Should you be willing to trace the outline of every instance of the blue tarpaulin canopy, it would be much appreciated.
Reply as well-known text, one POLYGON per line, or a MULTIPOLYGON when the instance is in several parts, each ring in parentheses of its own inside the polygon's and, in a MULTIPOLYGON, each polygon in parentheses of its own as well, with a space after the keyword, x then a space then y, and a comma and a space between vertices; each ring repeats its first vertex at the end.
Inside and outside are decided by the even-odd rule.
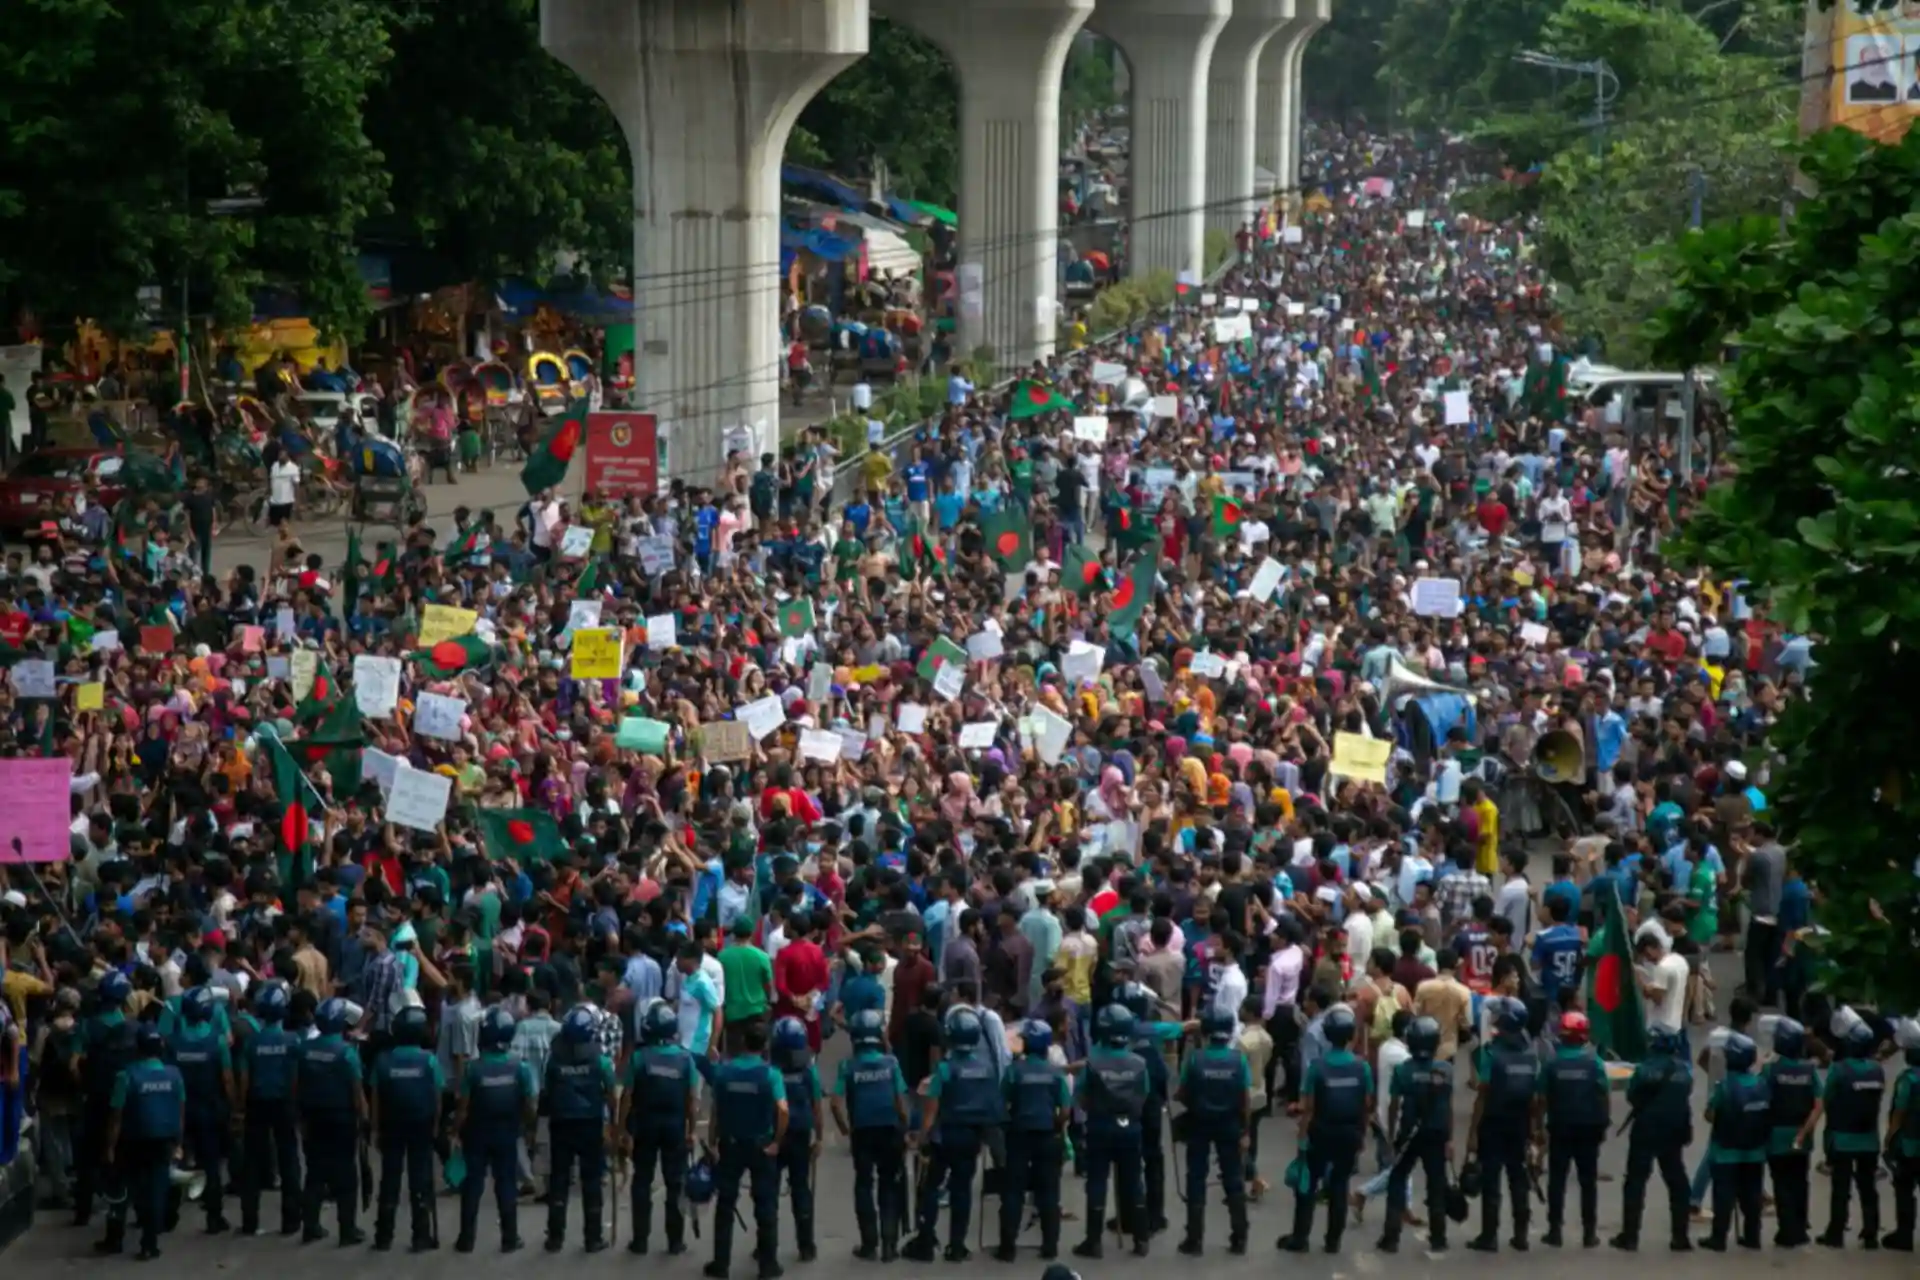
POLYGON ((868 200, 866 193, 827 173, 794 164, 783 164, 781 172, 782 186, 852 209, 864 208, 868 200))
POLYGON ((581 320, 596 323, 627 323, 633 320, 633 304, 631 299, 600 291, 591 285, 562 281, 543 287, 522 279, 506 281, 495 289, 495 297, 499 308, 511 318, 529 317, 542 305, 581 320))
POLYGON ((845 237, 821 229, 782 224, 781 241, 784 262, 787 251, 803 250, 825 261, 844 261, 858 254, 861 241, 856 237, 845 237))

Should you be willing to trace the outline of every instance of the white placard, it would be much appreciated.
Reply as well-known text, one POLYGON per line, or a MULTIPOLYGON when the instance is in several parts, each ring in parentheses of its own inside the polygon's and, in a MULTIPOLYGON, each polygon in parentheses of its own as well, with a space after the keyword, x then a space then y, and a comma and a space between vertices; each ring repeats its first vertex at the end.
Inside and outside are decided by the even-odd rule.
POLYGON ((657 615, 649 616, 646 623, 648 648, 656 650, 672 649, 677 646, 677 615, 670 612, 657 615))
POLYGON ((397 705, 402 662, 398 658, 359 654, 354 657, 353 678, 356 704, 363 717, 378 718, 392 714, 397 705))
POLYGON ((291 655, 290 675, 292 691, 296 702, 305 700, 310 693, 317 677, 318 655, 314 650, 301 648, 294 651, 291 655))
POLYGON ((644 572, 650 576, 655 576, 672 571, 676 563, 675 545, 672 536, 661 535, 636 539, 635 549, 644 572))
POLYGON ((1240 301, 1240 309, 1243 314, 1249 314, 1258 313, 1262 304, 1258 298, 1244 297, 1240 301))
POLYGON ((1465 389, 1449 389, 1443 393, 1444 415, 1444 424, 1449 426, 1466 425, 1470 420, 1470 392, 1465 389))
POLYGON ((391 791, 397 771, 407 766, 401 758, 375 748, 367 747, 362 749, 362 775, 376 782, 383 794, 391 791))
POLYGON ((946 700, 951 701, 959 698, 964 689, 966 676, 963 664, 948 662, 940 665, 933 682, 933 688, 936 694, 946 700))
POLYGON ((89 648, 91 652, 104 652, 117 651, 123 648, 119 634, 116 630, 96 631, 90 640, 89 648))
POLYGON ((1412 592, 1413 611, 1419 616, 1438 617, 1456 617, 1460 611, 1460 584, 1458 580, 1447 578, 1422 578, 1415 581, 1412 592))
POLYGON ((289 658, 284 655, 268 655, 266 661, 267 675, 269 679, 290 680, 291 674, 291 666, 289 658))
POLYGON ((1222 309, 1228 312, 1236 313, 1242 310, 1243 299, 1233 295, 1226 295, 1222 301, 1222 309))
POLYGON ((1225 344, 1252 338, 1251 320, 1245 314, 1218 317, 1212 321, 1212 333, 1215 342, 1225 344))
POLYGON ((562 635, 570 640, 572 633, 578 630, 599 628, 601 623, 603 603, 600 599, 577 599, 569 603, 569 618, 562 635))
POLYGON ((1250 584, 1249 591, 1250 597, 1257 602, 1264 603, 1273 595, 1285 577, 1285 567, 1270 557, 1262 560, 1250 584))
POLYGON ((1035 737, 1035 749, 1046 764, 1053 765, 1059 763, 1071 738, 1072 730, 1071 722, 1044 706, 1034 708, 1033 719, 1037 722, 1038 731, 1035 737))
POLYGON ((457 741, 461 735, 460 722, 467 710, 467 702, 463 699, 430 692, 421 693, 416 705, 413 721, 414 731, 422 736, 445 741, 457 741))
POLYGON ((274 626, 274 630, 279 638, 285 641, 292 641, 296 635, 296 622, 294 612, 290 607, 282 606, 277 611, 274 626))
POLYGON ((810 704, 818 708, 830 698, 833 680, 833 669, 831 665, 821 662, 813 664, 809 671, 806 695, 810 704))
POLYGON ((1426 225, 1426 212, 1422 210, 1412 210, 1407 213, 1405 221, 1406 225, 1409 229, 1421 229, 1426 225))
POLYGON ((1194 654, 1190 666, 1191 671, 1197 676, 1208 679, 1224 677, 1226 670, 1226 660, 1220 655, 1208 652, 1194 654))
POLYGON ((1537 647, 1543 647, 1547 644, 1549 637, 1548 628, 1543 624, 1532 622, 1526 622, 1520 626, 1520 637, 1524 643, 1537 647))
POLYGON ((1164 395, 1153 397, 1150 406, 1153 416, 1170 420, 1179 418, 1179 398, 1175 396, 1168 396, 1164 395))
POLYGON ((997 728, 997 722, 987 721, 963 724, 958 743, 964 749, 989 749, 993 744, 997 728))
POLYGON ((18 697, 27 698, 51 699, 57 696, 55 665, 52 660, 44 659, 21 660, 13 666, 11 680, 18 697))
POLYGON ((1004 652, 1001 636, 997 631, 984 630, 969 637, 966 646, 970 660, 982 662, 1000 658, 1004 652))
POLYGON ((1073 434, 1076 439, 1097 444, 1104 444, 1108 436, 1108 418, 1104 415, 1075 416, 1073 423, 1073 434))
POLYGON ((390 823, 425 832, 433 832, 444 819, 450 797, 452 778, 443 774, 409 767, 396 770, 387 798, 386 817, 390 823))
POLYGON ((1075 690, 1084 682, 1092 681, 1099 676, 1104 664, 1104 648, 1077 640, 1071 643, 1068 652, 1061 660, 1061 673, 1075 690))
POLYGON ((839 735, 830 730, 803 729, 800 736, 800 758, 832 763, 840 759, 844 746, 839 735))
POLYGON ((867 746, 868 736, 865 732, 851 729, 841 729, 836 731, 842 746, 841 759, 857 761, 863 756, 867 746))
POLYGON ((1306 311, 1306 304, 1302 301, 1288 301, 1286 311, 1290 318, 1304 317, 1306 311))
POLYGON ((900 732, 911 735, 924 733, 926 725, 928 713, 926 706, 913 703, 901 703, 897 711, 897 725, 900 732))
POLYGON ((785 710, 778 695, 769 695, 736 708, 736 718, 745 723, 756 741, 763 740, 782 726, 786 722, 785 710))
POLYGON ((1201 306, 1207 308, 1212 308, 1218 305, 1219 298, 1216 292, 1203 292, 1201 296, 1201 306))
POLYGON ((560 551, 563 559, 582 559, 590 552, 595 530, 589 525, 571 525, 564 530, 560 551))
POLYGON ((1094 382, 1099 385, 1115 385, 1124 381, 1127 375, 1127 367, 1123 364, 1114 362, 1096 361, 1092 366, 1091 375, 1094 382))
POLYGON ((1303 228, 1296 225, 1290 225, 1283 228, 1282 233, 1282 242, 1286 244, 1302 244, 1304 239, 1303 228))

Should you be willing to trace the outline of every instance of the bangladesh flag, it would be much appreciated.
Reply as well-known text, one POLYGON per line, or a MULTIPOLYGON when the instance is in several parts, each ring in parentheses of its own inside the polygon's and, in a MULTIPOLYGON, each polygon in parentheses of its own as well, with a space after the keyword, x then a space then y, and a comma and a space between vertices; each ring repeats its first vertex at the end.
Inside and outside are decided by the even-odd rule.
POLYGON ((1006 509, 983 516, 980 522, 988 553, 1009 573, 1020 572, 1030 563, 1033 551, 1032 528, 1023 511, 1006 509))
POLYGON ((803 598, 797 598, 781 604, 777 612, 778 633, 784 638, 798 637, 812 631, 815 625, 815 613, 812 600, 803 598))
POLYGON ((330 713, 341 702, 341 692, 325 660, 317 660, 313 684, 306 698, 297 705, 294 718, 295 722, 302 724, 318 720, 330 713))
POLYGON ((478 816, 484 851, 493 859, 512 859, 524 865, 540 862, 551 862, 565 850, 558 824, 550 813, 539 809, 522 808, 506 810, 482 810, 478 816))
POLYGON ((1030 380, 1022 380, 1016 384, 1011 394, 1009 418, 1013 420, 1027 419, 1052 411, 1073 412, 1075 407, 1072 401, 1044 383, 1030 380))
POLYGON ((599 592, 599 583, 600 557, 590 557, 585 568, 576 581, 575 586, 576 598, 587 598, 599 592))
POLYGON ((355 702, 342 699, 303 737, 291 745, 303 765, 321 764, 333 779, 336 798, 350 797, 359 790, 362 771, 362 749, 365 744, 361 715, 355 702))
POLYGON ((1076 544, 1067 550, 1062 568, 1062 580, 1065 585, 1083 599, 1090 597, 1105 581, 1105 572, 1097 555, 1089 550, 1084 544, 1076 544))
POLYGON ((530 495, 556 487, 565 479, 573 459, 583 443, 588 405, 584 399, 570 402, 560 422, 532 452, 521 472, 522 485, 530 495))
POLYGON ((914 533, 907 539, 906 554, 899 566, 903 577, 911 581, 923 571, 935 576, 947 576, 948 564, 945 549, 926 533, 914 533))
POLYGON ((377 544, 375 558, 368 580, 368 594, 373 595, 387 594, 396 587, 398 580, 398 563, 394 543, 389 542, 377 544))
POLYGON ((1376 355, 1370 348, 1365 353, 1361 362, 1361 370, 1363 381, 1361 392, 1363 398, 1376 402, 1384 399, 1385 390, 1376 355))
POLYGON ((428 648, 414 651, 407 656, 422 663, 430 674, 442 678, 449 678, 486 665, 492 659, 492 646, 478 635, 471 633, 441 641, 428 648))
POLYGON ((1616 893, 1609 892, 1596 895, 1605 901, 1603 922, 1587 949, 1586 1006, 1591 1022, 1591 1040, 1597 1051, 1627 1061, 1640 1061, 1647 1053, 1648 1041, 1640 993, 1637 985, 1630 941, 1623 910, 1616 893))
POLYGON ((1245 517, 1244 509, 1237 499, 1224 495, 1215 495, 1212 500, 1211 530, 1215 537, 1223 539, 1236 537, 1245 517))
POLYGON ((1157 541, 1132 563, 1116 587, 1111 597, 1109 623, 1114 634, 1123 638, 1133 634, 1146 606, 1152 598, 1160 559, 1157 541))
POLYGON ((472 526, 457 534, 453 542, 443 556, 443 563, 450 569, 464 567, 478 551, 482 530, 480 523, 476 521, 472 526))
POLYGON ((1152 543, 1160 536, 1151 520, 1134 511, 1130 506, 1122 506, 1115 512, 1114 519, 1117 546, 1123 551, 1140 549, 1152 543))
POLYGON ((310 859, 308 798, 318 799, 295 756, 278 737, 263 734, 260 738, 269 753, 277 799, 283 807, 278 828, 280 871, 283 884, 298 883, 305 879, 310 859))
POLYGON ((342 596, 342 617, 349 620, 354 616, 366 567, 361 550, 359 528, 349 527, 348 537, 343 575, 342 596))

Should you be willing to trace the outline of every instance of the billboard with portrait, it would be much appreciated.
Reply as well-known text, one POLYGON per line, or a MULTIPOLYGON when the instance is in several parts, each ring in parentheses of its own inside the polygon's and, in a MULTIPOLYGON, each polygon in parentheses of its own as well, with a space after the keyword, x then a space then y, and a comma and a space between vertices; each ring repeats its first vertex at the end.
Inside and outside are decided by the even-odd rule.
POLYGON ((1916 79, 1916 66, 1920 64, 1920 0, 1899 0, 1883 5, 1880 0, 1837 0, 1831 11, 1831 65, 1829 123, 1841 125, 1882 141, 1897 141, 1920 112, 1920 79, 1916 79))

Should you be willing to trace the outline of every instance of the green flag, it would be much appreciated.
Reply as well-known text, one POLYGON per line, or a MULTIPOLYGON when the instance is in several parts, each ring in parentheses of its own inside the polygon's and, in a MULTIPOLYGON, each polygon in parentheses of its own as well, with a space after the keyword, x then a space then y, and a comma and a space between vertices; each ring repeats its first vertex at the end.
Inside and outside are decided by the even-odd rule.
POLYGON ((365 564, 362 554, 359 528, 349 527, 342 586, 342 618, 351 619, 356 611, 365 564))
POLYGON ((306 723, 320 719, 332 711, 341 700, 340 691, 325 660, 321 659, 316 662, 314 681, 307 697, 299 702, 296 708, 294 719, 296 723, 306 723))
POLYGON ((361 716, 356 702, 341 697, 320 721, 310 729, 305 737, 294 742, 293 748, 302 754, 306 764, 318 763, 323 765, 333 780, 335 798, 347 799, 359 790, 362 772, 362 749, 365 743, 361 716))
POLYGON ((492 646, 478 635, 471 633, 441 641, 428 648, 410 652, 408 657, 423 664, 431 675, 445 679, 485 665, 492 659, 492 646))
POLYGON ((307 802, 313 787, 304 776, 300 763, 285 744, 276 736, 263 734, 260 738, 269 755, 277 799, 282 807, 278 831, 280 849, 278 861, 283 885, 298 884, 305 877, 309 856, 310 817, 307 802))
POLYGON ((551 814, 542 810, 523 808, 503 810, 482 810, 478 816, 483 845, 488 856, 495 859, 511 858, 524 865, 539 862, 550 862, 565 849, 558 824, 551 814))
POLYGON ((530 495, 556 487, 565 479, 571 463, 584 441, 588 403, 582 399, 570 402, 559 422, 533 450, 521 472, 522 485, 530 495))
POLYGON ((955 663, 963 667, 968 663, 967 651, 943 635, 934 639, 916 665, 916 674, 929 681, 935 679, 941 666, 950 663, 955 663))
POLYGON ((798 637, 809 632, 815 627, 815 613, 812 600, 804 598, 796 598, 782 603, 777 612, 778 633, 784 638, 798 637))
POLYGON ((1117 535, 1115 540, 1119 550, 1126 551, 1142 548, 1156 541, 1159 535, 1153 522, 1128 506, 1121 506, 1115 513, 1114 519, 1117 535))
POLYGON ((453 542, 443 556, 443 562, 449 570, 464 567, 477 551, 482 532, 482 525, 476 520, 471 526, 457 534, 453 542))
POLYGON ((1005 509, 982 516, 980 525, 988 553, 1009 573, 1022 571, 1030 563, 1033 551, 1032 527, 1024 511, 1016 509, 1005 509))
POLYGON ((1647 1055, 1648 1037, 1625 916, 1617 892, 1604 891, 1595 895, 1601 901, 1602 924, 1587 948, 1586 1005, 1591 1022, 1591 1042, 1602 1055, 1635 1062, 1647 1055))
POLYGON ((1235 499, 1225 495, 1215 495, 1212 500, 1211 531, 1216 538, 1224 539, 1237 536, 1245 514, 1242 505, 1235 499))
POLYGON ((595 595, 599 591, 598 582, 600 563, 600 558, 596 556, 589 559, 585 568, 576 581, 575 586, 576 597, 583 598, 595 595))
POLYGON ((1021 380, 1012 390, 1008 417, 1013 420, 1021 420, 1054 411, 1073 412, 1075 407, 1073 402, 1046 384, 1030 380, 1021 380))
POLYGON ((1097 555, 1083 544, 1077 543, 1067 549, 1061 571, 1063 584, 1084 600, 1098 590, 1104 580, 1104 569, 1097 555))
POLYGON ((1114 589, 1110 603, 1109 623, 1115 635, 1125 637, 1133 634, 1146 606, 1152 600, 1159 562, 1159 545, 1157 541, 1134 560, 1114 589))

